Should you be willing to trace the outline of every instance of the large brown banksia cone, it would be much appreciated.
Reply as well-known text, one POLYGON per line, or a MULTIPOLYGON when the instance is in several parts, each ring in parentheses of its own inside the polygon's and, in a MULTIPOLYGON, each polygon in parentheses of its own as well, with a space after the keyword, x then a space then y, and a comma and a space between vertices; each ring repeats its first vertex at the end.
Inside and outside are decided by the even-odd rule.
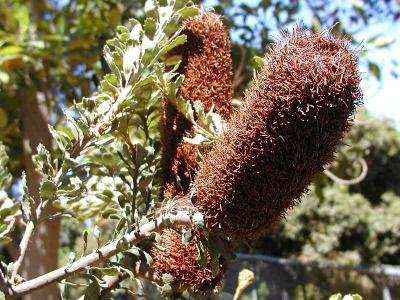
MULTIPOLYGON (((186 20, 182 25, 187 36, 187 42, 169 55, 182 55, 182 61, 179 72, 185 75, 185 79, 178 93, 186 100, 194 101, 199 99, 208 111, 214 104, 215 110, 226 120, 231 112, 232 88, 232 64, 230 43, 228 34, 219 16, 209 12, 202 11, 197 15, 186 20)), ((187 193, 191 182, 198 167, 195 146, 183 141, 183 137, 186 131, 190 129, 191 125, 168 101, 164 99, 162 106, 161 142, 163 147, 162 160, 162 167, 164 180, 162 190, 163 197, 171 198, 177 195, 183 195, 187 193)))
POLYGON ((349 127, 349 120, 362 96, 359 86, 360 78, 357 69, 357 60, 353 52, 349 50, 346 40, 333 37, 326 33, 311 35, 302 29, 297 29, 291 34, 285 35, 273 45, 264 60, 263 68, 246 94, 244 106, 232 119, 227 130, 216 143, 202 164, 196 178, 197 198, 195 205, 205 216, 206 226, 212 229, 219 230, 229 236, 246 239, 259 237, 284 216, 286 210, 295 204, 315 176, 322 171, 325 164, 331 161, 337 144, 349 127))
POLYGON ((195 242, 196 236, 187 246, 182 243, 180 234, 171 229, 166 229, 161 233, 162 245, 166 250, 162 251, 155 247, 152 248, 151 253, 153 257, 153 268, 159 276, 167 273, 173 276, 172 288, 176 292, 181 292, 190 288, 198 292, 212 292, 215 287, 221 282, 225 267, 224 261, 220 259, 219 271, 218 275, 214 277, 212 274, 210 262, 210 256, 206 254, 207 260, 206 267, 202 270, 198 264, 197 259, 199 254, 195 242))

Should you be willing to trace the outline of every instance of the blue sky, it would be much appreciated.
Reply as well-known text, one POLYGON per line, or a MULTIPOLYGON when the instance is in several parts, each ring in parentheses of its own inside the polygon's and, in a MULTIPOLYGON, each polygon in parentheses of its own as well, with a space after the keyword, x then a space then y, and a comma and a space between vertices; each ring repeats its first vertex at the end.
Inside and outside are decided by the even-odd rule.
MULTIPOLYGON (((393 120, 398 128, 400 128, 400 77, 396 79, 391 73, 393 66, 391 62, 392 59, 396 59, 400 61, 400 41, 396 40, 388 49, 384 49, 373 51, 368 54, 371 59, 381 66, 382 72, 382 78, 380 82, 371 76, 366 69, 365 66, 361 66, 361 70, 363 73, 363 77, 362 86, 364 94, 364 101, 368 110, 375 115, 389 118, 393 120)), ((398 22, 394 27, 393 24, 382 24, 380 29, 387 33, 387 36, 400 37, 400 25, 398 22)), ((366 30, 365 32, 360 33, 364 40, 370 36, 370 31, 366 30)), ((400 72, 399 67, 397 67, 397 72, 400 72)))

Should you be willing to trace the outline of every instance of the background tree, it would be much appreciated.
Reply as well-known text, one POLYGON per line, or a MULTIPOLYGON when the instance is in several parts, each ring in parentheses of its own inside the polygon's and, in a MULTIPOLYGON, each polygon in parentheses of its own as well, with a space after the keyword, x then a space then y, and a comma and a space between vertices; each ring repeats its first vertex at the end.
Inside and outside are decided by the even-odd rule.
MULTIPOLYGON (((320 176, 314 183, 300 205, 289 214, 286 221, 272 231, 260 241, 256 242, 250 252, 253 252, 298 259, 307 262, 320 262, 351 266, 388 264, 399 265, 399 224, 396 217, 399 212, 399 190, 398 165, 400 133, 392 126, 390 121, 377 119, 362 111, 358 115, 354 126, 338 151, 337 159, 329 170, 342 179, 356 178, 362 171, 360 159, 365 160, 368 166, 368 172, 362 181, 352 185, 346 185, 346 180, 333 180, 325 175, 320 176)), ((343 289, 347 289, 345 280, 341 280, 342 273, 338 272, 322 275, 314 280, 317 284, 322 277, 326 285, 342 284, 343 289)), ((380 282, 375 282, 362 276, 354 276, 351 283, 360 285, 364 291, 373 289, 380 282)), ((321 293, 323 298, 330 295, 321 289, 315 296, 321 293)), ((393 290, 393 297, 397 291, 393 290)))

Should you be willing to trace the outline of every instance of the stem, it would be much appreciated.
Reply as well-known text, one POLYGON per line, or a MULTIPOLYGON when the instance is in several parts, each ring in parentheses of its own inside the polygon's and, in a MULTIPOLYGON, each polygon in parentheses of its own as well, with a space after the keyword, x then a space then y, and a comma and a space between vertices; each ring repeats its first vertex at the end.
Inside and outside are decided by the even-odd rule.
POLYGON ((35 226, 32 220, 27 225, 22 239, 19 245, 19 255, 17 260, 15 261, 11 277, 11 282, 15 284, 15 278, 18 273, 20 267, 21 267, 23 259, 24 259, 30 238, 34 230, 35 226))
POLYGON ((166 228, 181 225, 191 225, 191 220, 190 215, 184 211, 180 211, 176 215, 160 216, 154 221, 147 223, 133 231, 124 235, 121 239, 112 242, 98 249, 94 252, 88 255, 83 257, 69 265, 65 266, 33 279, 14 286, 9 286, 6 292, 7 296, 6 299, 15 299, 27 294, 31 293, 36 290, 40 289, 52 283, 60 281, 85 270, 87 267, 105 260, 125 250, 120 247, 120 241, 126 241, 131 245, 136 244, 150 236, 152 232, 158 231, 159 232, 166 228))
MULTIPOLYGON (((31 220, 32 221, 29 221, 26 227, 24 232, 23 237, 19 245, 19 254, 18 258, 14 263, 13 270, 11 276, 11 283, 15 283, 15 278, 17 275, 20 268, 25 257, 28 246, 29 241, 36 227, 35 222, 31 220)), ((45 204, 41 203, 40 203, 38 207, 36 208, 35 215, 33 218, 34 220, 38 220, 42 213, 46 203, 45 204)))

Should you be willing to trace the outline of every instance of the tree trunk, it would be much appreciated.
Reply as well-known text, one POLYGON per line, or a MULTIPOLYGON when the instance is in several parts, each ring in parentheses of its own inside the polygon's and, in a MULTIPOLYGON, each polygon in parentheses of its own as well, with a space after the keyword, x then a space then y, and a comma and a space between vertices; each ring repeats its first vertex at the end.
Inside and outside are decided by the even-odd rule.
MULTIPOLYGON (((29 93, 25 94, 22 100, 23 124, 23 142, 24 158, 27 180, 27 184, 31 194, 37 204, 39 199, 39 186, 41 177, 36 171, 32 160, 32 156, 36 151, 37 144, 43 144, 47 149, 51 149, 51 143, 52 139, 48 129, 48 121, 49 115, 44 94, 40 92, 37 92, 32 95, 29 93)), ((31 279, 35 277, 46 273, 57 268, 58 262, 59 239, 60 229, 60 219, 43 221, 36 229, 34 235, 31 237, 25 259, 22 264, 20 274, 26 279, 31 279)), ((47 300, 53 300, 60 299, 60 294, 57 285, 53 284, 24 297, 24 300, 47 300)), ((50 207, 47 211, 44 212, 44 216, 55 212, 54 208, 50 207)))

